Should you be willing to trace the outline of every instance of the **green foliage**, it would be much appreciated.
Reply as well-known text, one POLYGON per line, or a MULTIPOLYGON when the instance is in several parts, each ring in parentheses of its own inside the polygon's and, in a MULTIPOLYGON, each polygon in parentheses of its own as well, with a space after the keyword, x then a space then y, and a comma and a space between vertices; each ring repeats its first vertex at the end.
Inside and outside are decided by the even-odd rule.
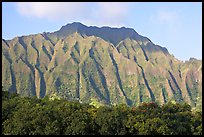
POLYGON ((97 101, 97 99, 93 98, 89 99, 92 101, 88 104, 91 105, 92 105, 96 107, 97 108, 101 107, 99 106, 103 106, 105 105, 97 101))
POLYGON ((35 97, 30 98, 28 97, 21 97, 14 93, 9 93, 2 90, 2 133, 6 135, 202 135, 202 112, 196 111, 190 111, 192 110, 190 105, 183 103, 168 102, 168 103, 161 106, 153 102, 143 103, 137 107, 128 107, 127 105, 123 104, 112 106, 100 106, 96 107, 88 104, 82 104, 76 101, 68 101, 64 99, 57 99, 51 100, 46 96, 45 98, 39 99, 35 97))

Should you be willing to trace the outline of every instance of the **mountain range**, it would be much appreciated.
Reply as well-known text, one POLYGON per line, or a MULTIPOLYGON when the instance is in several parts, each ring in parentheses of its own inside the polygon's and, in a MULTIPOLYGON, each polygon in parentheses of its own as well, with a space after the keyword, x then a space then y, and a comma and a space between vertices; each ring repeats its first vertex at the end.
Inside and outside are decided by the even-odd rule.
MULTIPOLYGON (((192 58, 187 61, 181 61, 168 52, 166 48, 155 44, 149 39, 137 33, 134 29, 125 27, 117 28, 106 27, 86 26, 78 22, 75 22, 61 27, 59 31, 40 33, 26 36, 16 37, 10 40, 6 40, 2 39, 2 88, 11 92, 16 92, 23 96, 36 96, 41 99, 46 96, 64 98, 68 100, 77 100, 81 102, 88 103, 96 102, 109 105, 120 104, 126 104, 130 106, 136 106, 143 102, 155 102, 162 104, 169 101, 186 102, 192 106, 200 109, 202 106, 202 61, 192 58)), ((185 45, 180 45, 183 46, 185 51, 185 45)))

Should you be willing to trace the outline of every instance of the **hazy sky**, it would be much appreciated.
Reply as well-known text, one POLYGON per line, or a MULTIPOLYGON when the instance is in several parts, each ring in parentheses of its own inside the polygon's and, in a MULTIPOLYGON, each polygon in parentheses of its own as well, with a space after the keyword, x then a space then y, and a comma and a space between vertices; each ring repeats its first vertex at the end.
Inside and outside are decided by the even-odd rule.
POLYGON ((25 2, 27 3, 19 2, 2 2, 2 37, 7 40, 19 36, 47 32, 51 32, 59 30, 64 24, 75 22, 80 22, 88 26, 95 26, 126 27, 133 28, 141 35, 148 37, 154 43, 167 48, 170 53, 180 60, 187 60, 191 57, 194 57, 198 59, 202 59, 202 3, 200 2, 154 2, 127 2, 129 3, 119 2, 114 3, 112 2, 104 3, 106 2, 68 2, 64 3, 40 2, 41 3, 33 2, 25 2))

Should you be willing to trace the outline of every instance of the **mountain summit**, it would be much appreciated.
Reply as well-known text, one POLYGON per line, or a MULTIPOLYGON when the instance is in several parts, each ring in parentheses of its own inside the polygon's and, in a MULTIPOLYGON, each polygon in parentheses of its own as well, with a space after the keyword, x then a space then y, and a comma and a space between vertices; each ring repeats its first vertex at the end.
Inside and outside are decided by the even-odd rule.
POLYGON ((80 23, 75 22, 64 26, 58 31, 51 33, 45 33, 19 37, 9 40, 2 40, 2 83, 3 89, 12 92, 16 92, 23 96, 36 96, 40 98, 47 96, 51 98, 63 98, 69 100, 75 100, 92 104, 95 103, 111 105, 123 103, 132 106, 136 106, 143 102, 155 102, 162 104, 170 101, 183 102, 187 102, 192 106, 200 109, 202 106, 202 60, 192 60, 184 62, 180 61, 170 54, 166 48, 154 44, 149 39, 138 34, 134 29, 122 27, 118 28, 86 26, 80 23))
POLYGON ((150 40, 145 37, 139 35, 134 29, 130 28, 121 27, 121 28, 102 27, 101 28, 94 26, 89 26, 89 27, 82 24, 78 22, 73 22, 75 23, 68 24, 64 26, 58 31, 54 32, 54 35, 58 37, 63 38, 67 37, 67 36, 76 32, 77 32, 84 35, 91 36, 96 36, 102 38, 107 41, 112 43, 112 44, 116 46, 121 41, 126 39, 127 38, 138 40, 143 39, 150 40))

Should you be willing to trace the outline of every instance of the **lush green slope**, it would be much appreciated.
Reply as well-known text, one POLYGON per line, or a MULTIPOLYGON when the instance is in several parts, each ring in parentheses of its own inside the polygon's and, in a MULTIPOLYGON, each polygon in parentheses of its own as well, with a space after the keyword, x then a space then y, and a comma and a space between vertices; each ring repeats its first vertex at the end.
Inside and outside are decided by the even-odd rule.
POLYGON ((171 100, 178 102, 184 101, 188 103, 193 107, 201 108, 202 104, 202 61, 194 59, 184 62, 180 61, 169 54, 166 48, 154 44, 147 38, 139 35, 132 29, 121 28, 119 29, 87 27, 83 28, 80 24, 73 24, 63 27, 59 31, 52 33, 47 33, 18 37, 11 40, 2 40, 2 85, 4 89, 12 92, 16 92, 24 96, 36 96, 40 98, 44 97, 45 95, 68 99, 69 100, 78 100, 85 103, 98 102, 102 104, 118 104, 123 103, 131 106, 138 105, 142 102, 147 102, 154 101, 161 104, 171 100), (106 34, 110 32, 108 36, 106 34))

